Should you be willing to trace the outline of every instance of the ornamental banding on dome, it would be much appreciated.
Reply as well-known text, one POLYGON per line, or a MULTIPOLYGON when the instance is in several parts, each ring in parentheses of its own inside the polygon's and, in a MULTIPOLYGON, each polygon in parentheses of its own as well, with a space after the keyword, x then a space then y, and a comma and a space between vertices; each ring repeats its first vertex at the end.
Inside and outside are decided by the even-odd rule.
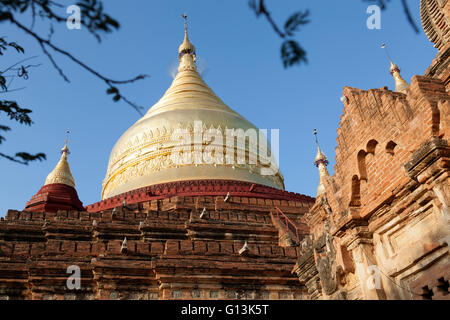
POLYGON ((108 168, 107 177, 104 181, 103 190, 103 198, 107 198, 123 185, 139 177, 151 175, 162 170, 172 168, 208 166, 212 167, 225 166, 235 170, 244 170, 251 174, 264 175, 277 188, 284 189, 283 178, 273 157, 269 152, 264 131, 260 133, 252 128, 244 130, 223 128, 219 124, 217 127, 200 123, 189 123, 184 126, 179 122, 175 128, 156 128, 130 138, 125 148, 115 154, 111 158, 108 168), (180 140, 186 133, 188 141, 180 140), (195 141, 197 136, 199 140, 195 141), (186 159, 189 154, 190 158, 186 159))
MULTIPOLYGON (((232 153, 227 147, 231 140, 236 155, 240 155, 240 152, 245 152, 246 162, 258 159, 260 164, 269 164, 271 158, 268 154, 268 149, 263 139, 262 143, 258 143, 259 132, 251 128, 246 131, 239 129, 216 126, 202 124, 202 128, 197 130, 201 137, 200 139, 204 149, 205 146, 212 146, 223 149, 224 157, 232 153), (233 139, 238 143, 233 143, 233 139)), ((177 127, 167 129, 166 127, 158 128, 143 133, 129 139, 125 147, 111 156, 108 166, 108 174, 117 166, 122 164, 133 158, 129 156, 134 153, 139 156, 157 151, 170 151, 182 142, 176 134, 184 130, 189 134, 193 153, 195 150, 195 135, 197 134, 194 129, 192 123, 182 126, 180 122, 177 127)), ((265 132, 262 131, 263 138, 265 138, 265 132)))

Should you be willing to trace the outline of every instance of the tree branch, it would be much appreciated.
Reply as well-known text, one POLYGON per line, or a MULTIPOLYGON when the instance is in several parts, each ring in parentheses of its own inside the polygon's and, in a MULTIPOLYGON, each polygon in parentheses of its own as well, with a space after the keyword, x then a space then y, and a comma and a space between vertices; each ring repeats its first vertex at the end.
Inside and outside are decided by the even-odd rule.
POLYGON ((263 0, 259 0, 259 6, 255 5, 254 0, 250 2, 250 6, 255 12, 258 17, 262 13, 266 18, 274 30, 281 38, 285 38, 286 34, 282 32, 275 22, 272 18, 270 13, 268 12, 263 0))
MULTIPOLYGON (((44 39, 28 28, 23 25, 19 22, 11 15, 9 19, 12 23, 29 35, 33 37, 40 45, 44 52, 50 59, 53 65, 64 79, 64 80, 69 81, 67 77, 62 73, 62 69, 58 67, 51 55, 46 49, 45 46, 47 46, 57 52, 65 56, 95 76, 103 81, 111 88, 115 84, 121 85, 122 84, 128 84, 148 77, 148 75, 142 74, 130 79, 124 80, 117 80, 106 77, 101 74, 97 71, 93 69, 70 53, 56 46, 48 40, 44 39)), ((131 102, 127 99, 122 99, 131 106, 142 116, 143 114, 141 110, 143 107, 137 105, 131 102)), ((120 97, 124 98, 123 96, 120 97)))
POLYGON ((70 81, 59 66, 57 64, 54 60, 50 53, 47 50, 42 42, 39 42, 39 46, 40 45, 42 50, 46 56, 47 56, 54 67, 58 72, 60 75, 66 82, 70 83, 70 81))
MULTIPOLYGON (((413 18, 406 0, 401 0, 402 6, 408 22, 413 29, 415 33, 419 33, 420 32, 418 27, 416 23, 413 18)), ((375 3, 382 9, 380 10, 385 10, 387 7, 387 2, 390 2, 390 0, 363 0, 364 2, 375 3)))
POLYGON ((26 58, 21 60, 14 64, 10 66, 6 69, 4 71, 0 71, 0 74, 3 74, 10 70, 16 66, 24 62, 35 58, 39 56, 36 55, 28 58, 26 58))
POLYGON ((35 155, 33 155, 26 153, 22 152, 20 153, 16 153, 15 157, 0 153, 0 157, 2 157, 14 162, 22 164, 27 165, 30 161, 39 160, 41 161, 46 159, 46 155, 42 153, 39 153, 35 155), (21 160, 17 159, 19 158, 23 159, 21 160))
POLYGON ((402 0, 402 4, 404 9, 405 14, 409 23, 416 33, 419 33, 419 29, 416 24, 411 14, 410 10, 406 1, 407 0, 402 0))

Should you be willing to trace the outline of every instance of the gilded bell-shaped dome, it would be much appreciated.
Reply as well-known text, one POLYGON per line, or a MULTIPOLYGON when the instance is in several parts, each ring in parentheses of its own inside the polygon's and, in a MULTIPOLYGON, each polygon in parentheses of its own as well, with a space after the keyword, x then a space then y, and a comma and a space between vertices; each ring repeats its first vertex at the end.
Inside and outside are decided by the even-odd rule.
POLYGON ((184 41, 179 50, 179 65, 178 72, 170 87, 159 101, 140 119, 123 134, 112 149, 106 176, 103 182, 102 200, 133 190, 157 184, 179 181, 200 180, 232 180, 249 182, 268 186, 284 190, 283 178, 275 162, 265 135, 260 133, 254 125, 222 102, 206 84, 197 71, 195 60, 195 49, 188 39, 186 29, 184 41), (237 134, 244 132, 244 144, 235 143, 232 147, 228 146, 226 137, 231 133, 237 134), (174 158, 175 151, 181 149, 178 154, 185 156, 190 150, 193 154, 190 161, 179 161, 174 158), (209 156, 214 155, 214 159, 222 161, 206 161, 204 155, 209 147, 209 156), (238 161, 239 155, 244 156, 245 161, 238 161), (229 155, 236 160, 230 161, 229 155))

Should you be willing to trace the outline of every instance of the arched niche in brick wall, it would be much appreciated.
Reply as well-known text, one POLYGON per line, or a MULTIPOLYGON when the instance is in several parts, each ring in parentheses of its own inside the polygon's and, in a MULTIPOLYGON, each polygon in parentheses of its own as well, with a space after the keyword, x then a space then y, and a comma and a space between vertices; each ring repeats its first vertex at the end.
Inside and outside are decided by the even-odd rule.
POLYGON ((360 185, 360 180, 357 175, 355 175, 352 177, 351 184, 351 196, 349 206, 354 207, 359 207, 361 204, 360 185))
POLYGON ((397 145, 396 143, 391 140, 392 141, 390 141, 386 144, 386 148, 385 148, 387 153, 392 155, 392 157, 395 153, 395 148, 397 145))
POLYGON ((368 141, 366 148, 366 152, 371 154, 374 155, 375 155, 375 151, 378 144, 378 142, 376 140, 372 139, 373 140, 368 141))
POLYGON ((366 180, 367 182, 367 177, 366 158, 367 152, 364 150, 360 150, 357 155, 358 168, 359 172, 360 180, 366 180))

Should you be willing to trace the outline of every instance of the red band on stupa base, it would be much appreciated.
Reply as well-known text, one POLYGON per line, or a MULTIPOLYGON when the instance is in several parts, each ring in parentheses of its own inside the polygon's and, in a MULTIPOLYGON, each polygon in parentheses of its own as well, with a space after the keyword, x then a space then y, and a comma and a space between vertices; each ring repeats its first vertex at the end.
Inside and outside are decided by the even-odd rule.
POLYGON ((228 180, 220 180, 196 180, 173 182, 155 185, 138 189, 121 194, 101 201, 87 206, 86 210, 90 212, 96 212, 113 208, 123 204, 124 199, 129 204, 161 199, 168 198, 175 196, 224 196, 229 192, 231 196, 271 199, 277 200, 296 201, 314 203, 315 199, 305 195, 284 191, 270 187, 247 182, 228 180))
POLYGON ((76 191, 73 187, 63 184, 59 184, 58 183, 54 184, 44 185, 26 204, 24 211, 39 212, 56 212, 59 210, 74 210, 83 211, 84 209, 82 203, 79 199, 76 191))

